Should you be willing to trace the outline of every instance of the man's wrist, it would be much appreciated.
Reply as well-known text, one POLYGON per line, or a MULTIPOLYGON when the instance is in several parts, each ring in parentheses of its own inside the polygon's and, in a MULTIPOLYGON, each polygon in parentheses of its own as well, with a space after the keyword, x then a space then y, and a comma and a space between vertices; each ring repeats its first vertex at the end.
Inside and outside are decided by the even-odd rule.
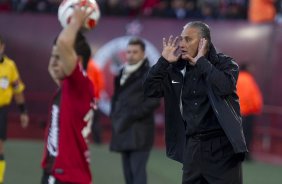
POLYGON ((74 29, 79 30, 82 26, 84 24, 76 19, 73 19, 70 23, 70 27, 71 25, 74 29))
POLYGON ((198 55, 195 59, 195 63, 197 63, 200 59, 201 58, 205 56, 203 55, 198 55))

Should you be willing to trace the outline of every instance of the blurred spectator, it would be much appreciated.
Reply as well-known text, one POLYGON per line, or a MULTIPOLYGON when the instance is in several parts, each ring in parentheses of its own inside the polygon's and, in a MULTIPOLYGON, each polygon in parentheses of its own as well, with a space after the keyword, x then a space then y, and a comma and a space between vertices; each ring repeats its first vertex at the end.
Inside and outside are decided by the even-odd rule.
POLYGON ((154 110, 159 106, 159 99, 155 98, 148 98, 144 96, 142 83, 145 76, 149 70, 149 62, 145 54, 146 45, 140 38, 132 38, 127 45, 126 56, 127 63, 115 78, 114 83, 114 93, 112 98, 111 111, 110 117, 112 122, 112 136, 110 146, 110 150, 120 153, 122 157, 123 172, 124 174, 126 184, 147 184, 147 176, 146 167, 151 149, 154 141, 154 110))
POLYGON ((127 15, 130 16, 136 16, 140 15, 142 11, 141 10, 142 6, 144 2, 144 0, 127 0, 125 4, 126 4, 126 6, 125 10, 127 15))
MULTIPOLYGON (((133 17, 142 16, 150 16, 163 18, 172 17, 170 18, 184 19, 186 18, 195 19, 247 19, 248 16, 251 22, 268 22, 274 20, 276 13, 276 8, 278 13, 281 12, 281 0, 97 0, 103 16, 129 16, 133 17)), ((18 12, 24 12, 56 13, 62 0, 0 0, 0 11, 10 11, 11 9, 18 12)), ((282 12, 276 16, 277 22, 282 22, 282 12)))
POLYGON ((148 16, 152 15, 153 9, 159 2, 159 0, 127 0, 125 11, 127 16, 148 16))
POLYGON ((151 16, 153 12, 153 9, 159 4, 160 0, 145 0, 142 6, 141 11, 142 9, 142 14, 146 16, 151 16))
POLYGON ((278 22, 280 24, 282 24, 282 0, 277 0, 276 3, 276 8, 277 14, 275 20, 276 18, 276 22, 278 22))
POLYGON ((187 17, 186 0, 172 0, 171 3, 171 5, 168 11, 167 10, 168 17, 176 18, 178 19, 182 19, 187 18, 187 17))
POLYGON ((154 7, 152 11, 152 16, 161 17, 165 17, 167 16, 166 13, 168 11, 170 3, 170 0, 159 0, 159 1, 154 7))
POLYGON ((276 14, 275 3, 276 0, 250 0, 249 9, 249 21, 250 21, 254 23, 273 22, 276 14))
POLYGON ((99 5, 100 5, 101 10, 102 14, 109 15, 125 15, 124 9, 126 8, 122 5, 121 0, 103 0, 105 1, 100 1, 99 5))
POLYGON ((57 13, 59 5, 60 5, 61 1, 62 0, 48 0, 48 7, 49 5, 48 11, 53 13, 57 13))
POLYGON ((10 0, 0 0, 0 12, 9 11, 13 10, 12 9, 11 4, 9 1, 10 0))
POLYGON ((214 19, 218 16, 216 14, 217 10, 216 6, 211 3, 207 2, 206 2, 204 3, 200 6, 200 8, 201 18, 206 20, 210 19, 214 19))
POLYGON ((218 16, 217 14, 219 13, 221 2, 221 0, 197 0, 197 4, 199 9, 201 10, 203 17, 205 17, 209 19, 210 18, 214 18, 218 16))
POLYGON ((261 93, 259 88, 255 80, 250 72, 247 64, 244 64, 240 66, 240 70, 238 79, 237 84, 237 90, 240 102, 240 107, 243 120, 243 128, 246 140, 246 144, 249 150, 249 152, 246 156, 246 160, 250 160, 251 158, 250 154, 251 148, 251 143, 253 136, 253 131, 255 116, 260 113, 262 109, 263 101, 261 93))
POLYGON ((13 10, 19 12, 24 10, 28 2, 27 0, 23 1, 25 0, 11 0, 11 5, 12 3, 13 10))
POLYGON ((197 0, 188 0, 186 3, 187 14, 187 18, 200 18, 201 16, 200 10, 197 7, 197 0))
POLYGON ((179 19, 192 18, 202 18, 200 10, 197 7, 197 0, 172 0, 170 4, 170 6, 166 12, 167 17, 175 18, 179 19))
POLYGON ((61 0, 12 0, 11 4, 12 4, 13 9, 18 12, 28 11, 29 12, 34 12, 51 13, 57 13, 58 8, 60 3, 61 3, 61 0))
POLYGON ((246 19, 246 9, 244 5, 237 2, 231 2, 227 7, 227 11, 224 17, 227 19, 246 19))
POLYGON ((222 0, 220 1, 219 12, 219 18, 224 19, 247 19, 247 12, 248 8, 249 0, 222 0))

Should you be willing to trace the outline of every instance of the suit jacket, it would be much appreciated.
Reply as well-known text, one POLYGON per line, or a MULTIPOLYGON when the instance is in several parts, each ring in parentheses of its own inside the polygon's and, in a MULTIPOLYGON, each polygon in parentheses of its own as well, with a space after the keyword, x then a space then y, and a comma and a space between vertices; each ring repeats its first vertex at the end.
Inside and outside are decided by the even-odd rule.
POLYGON ((154 138, 154 111, 159 105, 159 98, 150 98, 145 96, 144 93, 142 83, 149 69, 149 63, 146 58, 144 62, 139 69, 131 74, 122 86, 120 85, 120 81, 122 74, 122 70, 120 73, 115 79, 115 85, 114 94, 112 98, 111 118, 112 124, 112 138, 110 146, 110 150, 119 152, 123 151, 140 150, 150 150, 153 144, 154 138))

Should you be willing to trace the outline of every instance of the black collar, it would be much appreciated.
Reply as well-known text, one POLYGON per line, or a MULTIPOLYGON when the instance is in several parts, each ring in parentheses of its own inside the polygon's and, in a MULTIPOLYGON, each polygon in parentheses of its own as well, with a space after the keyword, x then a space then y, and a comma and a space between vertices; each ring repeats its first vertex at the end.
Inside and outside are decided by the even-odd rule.
POLYGON ((219 60, 218 58, 216 49, 212 43, 211 44, 209 50, 209 52, 207 54, 207 59, 211 61, 210 62, 213 64, 215 64, 220 61, 219 60))
POLYGON ((0 63, 3 63, 4 62, 4 58, 3 56, 0 60, 0 63))

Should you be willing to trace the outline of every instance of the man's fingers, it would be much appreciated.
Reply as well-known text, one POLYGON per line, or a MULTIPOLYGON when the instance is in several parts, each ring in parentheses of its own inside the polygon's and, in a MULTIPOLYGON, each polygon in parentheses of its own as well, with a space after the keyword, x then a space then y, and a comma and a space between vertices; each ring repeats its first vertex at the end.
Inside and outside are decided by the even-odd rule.
POLYGON ((94 115, 94 112, 91 108, 84 117, 84 121, 87 122, 92 119, 94 115))
POLYGON ((203 38, 200 40, 198 52, 198 56, 200 54, 201 55, 205 55, 207 51, 208 41, 207 39, 203 38))
POLYGON ((199 44, 198 49, 201 50, 203 45, 203 38, 201 38, 199 42, 199 44))
POLYGON ((207 47, 207 43, 208 43, 207 39, 203 38, 202 38, 199 43, 199 50, 203 50, 204 49, 207 47))
POLYGON ((208 41, 207 39, 203 39, 203 41, 202 45, 203 43, 202 47, 205 48, 207 47, 208 41))
POLYGON ((177 41, 178 41, 178 37, 177 37, 173 39, 173 36, 171 35, 168 40, 167 42, 165 37, 164 39, 163 37, 163 47, 169 46, 176 47, 177 41))
POLYGON ((183 57, 186 57, 184 58, 190 61, 193 61, 195 59, 193 57, 188 54, 187 54, 183 57))
POLYGON ((180 58, 181 56, 181 53, 177 53, 179 54, 175 55, 177 59, 176 58, 177 62, 180 58))
POLYGON ((178 40, 178 37, 176 37, 173 41, 172 46, 174 46, 175 47, 178 40))
POLYGON ((172 35, 169 37, 168 44, 170 47, 172 44, 173 37, 172 35))
POLYGON ((167 38, 163 38, 163 47, 166 47, 167 46, 166 39, 167 38))
POLYGON ((86 13, 86 17, 90 16, 95 10, 95 7, 91 6, 89 6, 85 9, 86 13))
POLYGON ((79 14, 79 15, 84 17, 85 18, 89 16, 94 10, 94 8, 85 6, 83 6, 78 3, 79 4, 74 5, 74 14, 79 14))

